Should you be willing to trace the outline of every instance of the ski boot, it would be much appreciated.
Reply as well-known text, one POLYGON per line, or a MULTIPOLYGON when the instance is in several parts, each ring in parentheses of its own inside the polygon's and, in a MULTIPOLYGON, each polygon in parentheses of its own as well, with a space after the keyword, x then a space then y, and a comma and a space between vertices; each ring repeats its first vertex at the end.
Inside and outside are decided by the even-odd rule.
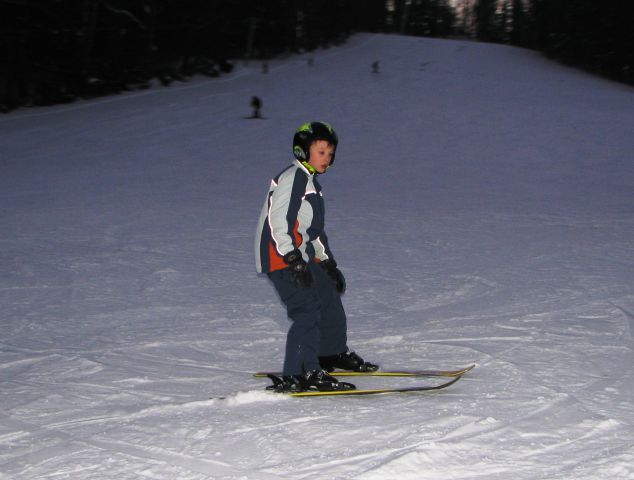
POLYGON ((332 372, 336 369, 347 370, 359 372, 373 372, 378 370, 379 366, 365 361, 357 354, 348 350, 342 353, 336 355, 319 357, 320 366, 328 372, 332 372))
POLYGON ((303 390, 306 391, 330 391, 351 390, 355 390, 356 386, 347 382, 341 382, 324 370, 314 370, 303 375, 298 378, 303 390))
POLYGON ((279 377, 275 375, 269 374, 268 377, 273 383, 273 384, 266 387, 266 391, 271 391, 277 393, 289 393, 300 392, 303 390, 298 378, 300 376, 285 376, 279 377))
POLYGON ((271 374, 267 375, 274 385, 267 386, 266 390, 278 393, 296 393, 306 391, 325 391, 352 390, 356 389, 355 385, 345 382, 340 382, 323 370, 315 370, 302 375, 284 376, 280 377, 271 374))

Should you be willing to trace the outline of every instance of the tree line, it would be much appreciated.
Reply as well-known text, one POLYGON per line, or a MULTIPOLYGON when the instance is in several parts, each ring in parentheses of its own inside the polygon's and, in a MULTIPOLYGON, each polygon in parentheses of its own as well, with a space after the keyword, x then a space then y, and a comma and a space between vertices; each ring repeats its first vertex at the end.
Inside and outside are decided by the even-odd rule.
POLYGON ((557 59, 634 84, 634 36, 629 32, 634 16, 634 2, 628 0, 406 0, 0 0, 0 110, 7 111, 20 106, 55 104, 132 89, 148 88, 153 80, 166 85, 196 74, 215 76, 231 71, 233 59, 268 59, 285 53, 309 51, 341 43, 352 33, 362 31, 441 37, 459 36, 536 48, 557 59))
POLYGON ((461 15, 460 30, 482 41, 506 43, 539 50, 549 56, 565 63, 627 83, 634 84, 634 36, 631 31, 634 20, 634 1, 628 0, 457 0, 457 8, 461 15))
POLYGON ((137 88, 147 88, 154 79, 166 84, 197 74, 216 76, 232 70, 231 60, 239 58, 270 58, 285 52, 307 51, 339 43, 354 31, 380 31, 383 0, 68 0, 0 0, 0 110, 6 111, 24 105, 46 105, 72 101, 79 97, 88 97, 137 88))

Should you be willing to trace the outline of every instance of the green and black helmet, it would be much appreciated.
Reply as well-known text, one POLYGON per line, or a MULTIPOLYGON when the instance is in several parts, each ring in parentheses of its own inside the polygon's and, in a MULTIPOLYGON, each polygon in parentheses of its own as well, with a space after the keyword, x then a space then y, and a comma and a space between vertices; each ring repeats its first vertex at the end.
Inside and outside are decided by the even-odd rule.
MULTIPOLYGON (((316 141, 320 140, 324 140, 333 145, 336 153, 338 138, 336 133, 331 125, 325 122, 310 122, 301 125, 294 135, 293 140, 293 151, 295 158, 301 162, 308 162, 309 158, 311 144, 316 141)), ((333 154, 331 166, 334 162, 335 155, 333 154)))

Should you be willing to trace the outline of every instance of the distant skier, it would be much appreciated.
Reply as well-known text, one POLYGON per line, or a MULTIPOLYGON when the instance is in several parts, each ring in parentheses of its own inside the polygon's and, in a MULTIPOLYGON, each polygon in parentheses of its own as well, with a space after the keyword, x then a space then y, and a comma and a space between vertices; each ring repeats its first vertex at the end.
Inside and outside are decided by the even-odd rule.
POLYGON ((346 317, 340 296, 346 291, 346 281, 332 254, 324 228, 324 203, 317 177, 333 165, 338 138, 333 128, 325 122, 312 122, 301 125, 293 137, 293 151, 295 158, 291 165, 273 179, 260 215, 256 236, 255 249, 257 271, 267 273, 285 306, 292 323, 288 331, 283 372, 283 384, 277 387, 279 391, 293 391, 314 390, 324 391, 353 389, 354 385, 339 381, 328 373, 336 368, 359 371, 374 371, 379 367, 366 361, 348 349, 346 317))
POLYGON ((262 107, 262 101, 259 97, 255 96, 253 96, 250 104, 253 109, 252 117, 250 118, 261 118, 260 110, 262 107))
POLYGON ((371 69, 372 67, 372 73, 377 74, 378 74, 380 70, 379 65, 379 61, 374 61, 372 64, 371 69))

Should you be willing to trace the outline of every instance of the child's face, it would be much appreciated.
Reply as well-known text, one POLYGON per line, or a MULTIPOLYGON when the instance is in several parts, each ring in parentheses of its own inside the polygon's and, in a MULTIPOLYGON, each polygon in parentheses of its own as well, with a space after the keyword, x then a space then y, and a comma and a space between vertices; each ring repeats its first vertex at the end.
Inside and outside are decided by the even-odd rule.
POLYGON ((324 140, 317 140, 311 144, 310 149, 309 163, 318 173, 324 173, 330 165, 334 154, 335 149, 333 145, 324 140))

